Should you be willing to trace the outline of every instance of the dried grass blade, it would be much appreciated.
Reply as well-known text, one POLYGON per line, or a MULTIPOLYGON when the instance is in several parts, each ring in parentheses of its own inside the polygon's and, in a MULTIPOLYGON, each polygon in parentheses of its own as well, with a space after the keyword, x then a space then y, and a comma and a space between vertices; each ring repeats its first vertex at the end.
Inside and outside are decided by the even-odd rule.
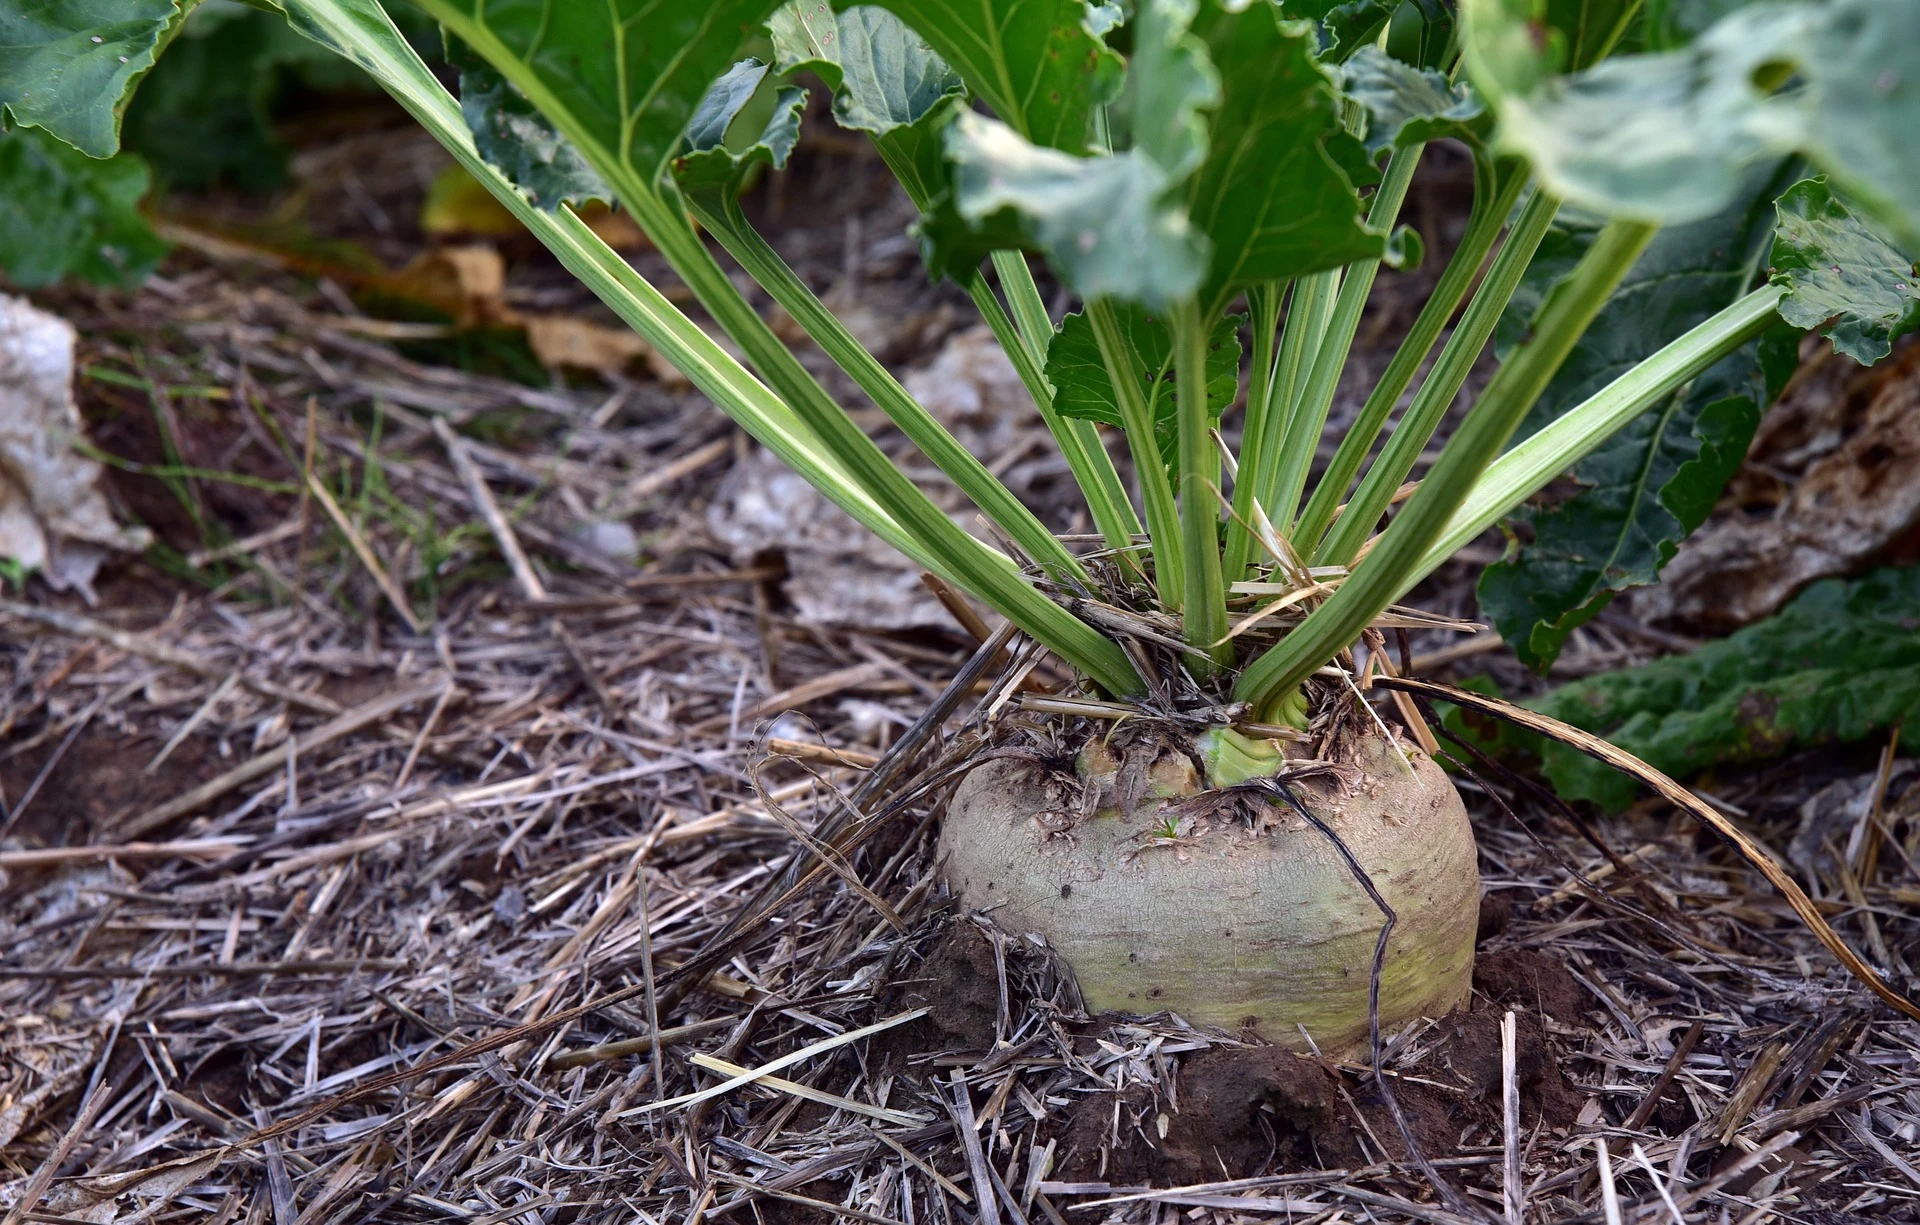
POLYGON ((1801 887, 1753 840, 1727 818, 1659 770, 1590 733, 1515 704, 1443 684, 1403 678, 1381 678, 1378 685, 1455 703, 1478 713, 1490 715, 1573 747, 1636 779, 1719 834, 1782 895, 1814 936, 1872 993, 1910 1019, 1920 1021, 1920 1004, 1897 991, 1842 940, 1801 887))
POLYGON ((644 1104, 624 1112, 621 1118, 690 1105, 716 1097, 822 1053, 833 1050, 916 1019, 932 1011, 927 1007, 921 1007, 886 1019, 806 1046, 761 1066, 744 1072, 709 1088, 677 1097, 644 1104))

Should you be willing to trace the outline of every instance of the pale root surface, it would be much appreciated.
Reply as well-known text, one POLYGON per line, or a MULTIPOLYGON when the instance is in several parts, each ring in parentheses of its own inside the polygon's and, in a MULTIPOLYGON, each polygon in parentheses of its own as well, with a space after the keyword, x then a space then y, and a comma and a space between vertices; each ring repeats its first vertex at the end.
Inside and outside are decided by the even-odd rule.
MULTIPOLYGON (((1233 1029, 1251 1026, 1266 1040, 1303 1050, 1302 1025, 1325 1054, 1344 1054, 1365 1047, 1370 966, 1382 918, 1331 841, 1291 810, 1264 833, 1230 818, 1210 818, 1178 846, 1142 846, 1167 814, 1152 797, 1125 815, 1108 808, 1058 834, 1072 820, 1034 766, 995 759, 970 772, 955 793, 939 839, 944 872, 964 908, 987 912, 1004 931, 1040 934, 1073 970, 1088 1009, 1140 1013, 1171 1009, 1191 1022, 1233 1029)), ((1443 1015, 1467 1002, 1480 894, 1476 850, 1464 804, 1443 770, 1412 746, 1405 749, 1413 770, 1385 740, 1371 739, 1358 752, 1356 781, 1295 784, 1296 794, 1341 837, 1398 915, 1381 980, 1381 1021, 1384 1033, 1414 1017, 1443 1015)))

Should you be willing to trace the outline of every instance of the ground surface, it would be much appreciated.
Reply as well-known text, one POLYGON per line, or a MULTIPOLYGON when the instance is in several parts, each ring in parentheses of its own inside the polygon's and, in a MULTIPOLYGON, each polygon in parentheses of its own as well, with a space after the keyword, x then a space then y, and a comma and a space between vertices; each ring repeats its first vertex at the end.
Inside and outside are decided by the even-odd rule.
MULTIPOLYGON (((8 597, 0 688, 0 1200, 9 1221, 735 1221, 1460 1220, 1502 1215, 1505 1180, 1529 1221, 1604 1220, 1610 1191, 1629 1220, 1920 1220, 1920 1036, 1849 981, 1757 876, 1671 811, 1648 804, 1582 832, 1532 791, 1471 788, 1487 890, 1472 1009, 1386 1038, 1386 1076, 1158 1018, 1085 1018, 1046 959, 949 906, 932 871, 937 764, 964 752, 980 692, 888 781, 864 781, 971 654, 974 643, 921 599, 888 630, 811 620, 795 586, 814 565, 881 582, 831 539, 804 557, 723 541, 753 460, 718 413, 644 365, 548 382, 519 334, 378 317, 333 259, 290 266, 287 219, 397 269, 427 245, 414 220, 440 157, 401 128, 314 138, 284 199, 176 201, 181 251, 142 292, 40 294, 83 332, 81 402, 123 512, 157 531, 155 551, 108 567, 94 607, 36 586, 8 597), (861 788, 871 836, 699 976, 677 970, 861 788), (516 575, 479 515, 491 498, 532 561, 516 575), (776 1060, 781 1079, 655 1108, 776 1060)), ((1833 842, 1808 881, 1844 935, 1885 965, 1920 961, 1911 761, 1873 743, 1707 781, 1717 799, 1771 845, 1833 842), (1873 865, 1850 842, 1871 810, 1895 833, 1873 865)), ((870 328, 900 370, 930 368, 967 323, 963 299, 925 284, 872 161, 822 142, 755 204, 800 270, 870 328)), ((504 303, 517 312, 607 322, 554 268, 506 237, 504 303)), ((1012 480, 1070 531, 1068 488, 1025 424, 983 414, 1012 480)), ((1643 658, 1676 640, 1622 617, 1581 630, 1559 669, 1569 676, 1643 658)), ((1414 217, 1442 249, 1461 183, 1444 164, 1415 194, 1414 217)), ((1513 689, 1525 680, 1504 653, 1416 641, 1434 675, 1489 666, 1513 689)), ((1426 606, 1467 617, 1483 546, 1429 584, 1426 606)), ((1384 286, 1361 369, 1410 317, 1405 288, 1384 286)))

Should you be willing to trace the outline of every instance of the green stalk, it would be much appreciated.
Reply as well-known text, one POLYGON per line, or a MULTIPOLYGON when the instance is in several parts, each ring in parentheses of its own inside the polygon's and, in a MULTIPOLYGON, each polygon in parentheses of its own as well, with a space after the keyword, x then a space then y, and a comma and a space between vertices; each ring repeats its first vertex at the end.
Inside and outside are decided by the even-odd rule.
POLYGON ((1476 176, 1476 194, 1466 229, 1446 269, 1345 436, 1313 493, 1294 533, 1300 550, 1314 556, 1335 514, 1391 413, 1474 282, 1527 180, 1513 173, 1496 189, 1489 174, 1476 176))
POLYGON ((1558 210, 1559 201, 1538 190, 1530 198, 1408 410, 1312 560, 1315 565, 1347 565, 1356 557, 1413 467, 1466 380, 1558 210))
POLYGON ((1243 673, 1233 695, 1260 708, 1294 688, 1353 641, 1383 611, 1412 586, 1417 566, 1586 330, 1658 230, 1654 225, 1615 219, 1602 230, 1588 252, 1542 308, 1531 339, 1501 366, 1480 399, 1444 448, 1437 462, 1366 559, 1329 599, 1243 673))
MULTIPOLYGON (((1256 406, 1250 399, 1248 407, 1248 429, 1258 446, 1251 446, 1243 437, 1233 502, 1235 522, 1253 524, 1256 501, 1262 509, 1270 505, 1279 468, 1306 355, 1316 351, 1337 297, 1341 277, 1340 270, 1329 270, 1300 278, 1294 282, 1273 373, 1264 403, 1258 407, 1259 420, 1255 420, 1256 406)), ((1236 540, 1230 533, 1227 574, 1233 582, 1245 577, 1254 557, 1250 539, 1233 551, 1236 540)))
POLYGON ((1054 329, 1024 256, 1016 251, 996 251, 991 259, 1018 326, 1020 345, 1013 345, 996 330, 996 335, 1012 357, 1015 348, 1023 348, 1046 393, 1034 392, 1034 400, 1061 450, 1099 530, 1110 549, 1130 549, 1142 528, 1095 422, 1058 415, 1053 406, 1053 390, 1044 377, 1044 365, 1054 329))
MULTIPOLYGON (((1249 381, 1239 451, 1243 464, 1263 448, 1265 434, 1273 420, 1268 408, 1274 383, 1280 313, 1289 282, 1279 281, 1252 286, 1246 293, 1251 317, 1252 340, 1249 381)), ((1245 574, 1254 549, 1250 517, 1253 500, 1253 484, 1236 472, 1232 515, 1228 521, 1222 574, 1237 577, 1245 574)))
POLYGON ((1417 582, 1596 448, 1611 435, 1774 324, 1783 289, 1769 284, 1753 291, 1674 340, 1588 399, 1501 455, 1486 470, 1413 569, 1411 580, 1417 582))
MULTIPOLYGON (((1144 685, 1127 656, 1110 640, 1050 600, 1022 578, 1009 559, 967 534, 906 477, 812 378, 740 294, 701 241, 684 212, 643 179, 633 166, 590 138, 584 126, 518 60, 485 23, 444 0, 425 0, 424 6, 506 76, 576 145, 608 183, 659 251, 844 472, 831 479, 847 482, 884 507, 917 547, 908 556, 978 597, 1113 693, 1134 693, 1144 685)), ((324 7, 324 0, 303 0, 302 8, 324 7)), ((716 399, 724 410, 737 407, 729 399, 716 399)))
POLYGON ((727 198, 719 215, 703 201, 688 200, 701 224, 804 329, 820 347, 943 473, 1025 553, 1059 581, 1091 581, 1084 567, 1019 499, 921 405, 818 299, 777 252, 748 222, 735 198, 727 198))
POLYGON ((1191 651, 1189 661, 1197 675, 1208 676, 1232 662, 1233 644, 1227 639, 1226 590, 1222 579, 1219 534, 1220 456, 1213 439, 1207 396, 1208 329, 1197 306, 1190 300, 1176 306, 1173 317, 1176 411, 1178 434, 1180 545, 1185 582, 1183 633, 1191 651))
MULTIPOLYGON (((1288 437, 1282 441, 1279 466, 1272 474, 1272 494, 1262 504, 1275 529, 1293 539, 1297 550, 1302 542, 1289 531, 1324 429, 1334 395, 1381 261, 1376 259, 1354 262, 1345 272, 1324 334, 1316 350, 1287 427, 1288 437)), ((1368 225, 1377 230, 1390 230, 1397 218, 1424 146, 1394 151, 1369 210, 1368 225)))
POLYGON ((1131 348, 1125 339, 1111 303, 1105 299, 1087 302, 1085 308, 1115 394, 1142 494, 1158 592, 1163 607, 1178 612, 1186 587, 1178 514, 1171 484, 1158 446, 1151 410, 1143 394, 1141 373, 1135 367, 1131 348))

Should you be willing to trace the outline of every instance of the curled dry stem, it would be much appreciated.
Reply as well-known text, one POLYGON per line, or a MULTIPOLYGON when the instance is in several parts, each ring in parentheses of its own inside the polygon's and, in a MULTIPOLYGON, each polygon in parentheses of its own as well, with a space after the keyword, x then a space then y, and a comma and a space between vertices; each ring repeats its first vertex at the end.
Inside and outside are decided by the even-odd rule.
POLYGON ((1597 736, 1527 708, 1445 684, 1411 679, 1382 677, 1375 680, 1375 685, 1442 700, 1497 718, 1568 745, 1641 782, 1712 830, 1778 890, 1813 935, 1873 994, 1911 1020, 1920 1021, 1920 1004, 1897 991, 1842 940, 1804 891, 1752 838, 1669 776, 1597 736))

